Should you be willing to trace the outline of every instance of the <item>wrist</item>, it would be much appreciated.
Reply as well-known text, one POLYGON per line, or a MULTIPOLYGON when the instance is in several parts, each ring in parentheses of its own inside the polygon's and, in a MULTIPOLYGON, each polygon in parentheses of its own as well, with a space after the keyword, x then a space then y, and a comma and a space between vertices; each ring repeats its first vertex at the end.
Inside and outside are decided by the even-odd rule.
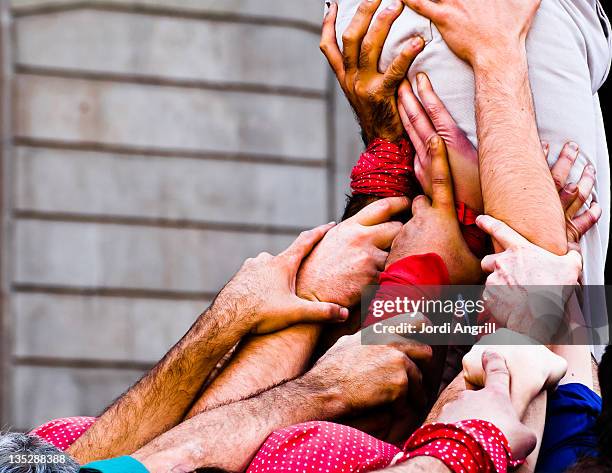
POLYGON ((527 66, 527 57, 525 39, 521 38, 514 41, 504 42, 500 42, 497 48, 485 48, 480 51, 477 51, 471 59, 470 63, 477 77, 481 74, 501 74, 506 75, 510 72, 515 71, 519 71, 527 66))
POLYGON ((293 382, 298 390, 304 393, 304 397, 308 398, 310 401, 309 405, 314 408, 313 415, 313 419, 326 420, 334 419, 342 416, 346 414, 351 410, 342 391, 341 387, 327 379, 325 379, 311 370, 293 382))

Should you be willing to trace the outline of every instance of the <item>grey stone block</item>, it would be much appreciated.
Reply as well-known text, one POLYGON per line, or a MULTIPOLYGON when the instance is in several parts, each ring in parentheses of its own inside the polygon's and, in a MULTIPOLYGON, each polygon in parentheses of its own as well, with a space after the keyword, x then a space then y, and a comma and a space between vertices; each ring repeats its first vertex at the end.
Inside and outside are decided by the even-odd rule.
POLYGON ((207 81, 223 83, 242 83, 298 87, 322 91, 326 90, 327 64, 318 49, 318 34, 291 27, 190 19, 84 9, 45 15, 26 16, 16 21, 16 59, 18 63, 34 66, 89 71, 153 76, 172 79, 207 81))
POLYGON ((280 96, 262 94, 189 89, 161 86, 146 86, 138 84, 41 77, 29 75, 20 75, 16 78, 17 90, 15 102, 15 133, 20 136, 42 139, 94 142, 106 144, 193 151, 198 150, 213 152, 259 154, 308 159, 326 159, 325 103, 323 99, 280 96))
POLYGON ((21 210, 176 219, 183 219, 227 223, 258 224, 305 227, 318 225, 326 221, 325 205, 327 194, 325 169, 266 164, 147 156, 127 156, 92 152, 52 150, 19 146, 16 150, 16 208, 21 210))

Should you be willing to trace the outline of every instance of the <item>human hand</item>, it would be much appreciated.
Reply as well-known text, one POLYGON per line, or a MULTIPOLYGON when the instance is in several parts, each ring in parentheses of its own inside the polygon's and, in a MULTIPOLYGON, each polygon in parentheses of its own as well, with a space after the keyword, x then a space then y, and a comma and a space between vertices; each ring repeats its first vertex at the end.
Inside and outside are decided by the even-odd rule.
POLYGON ((454 187, 454 193, 456 200, 465 204, 478 213, 482 213, 484 208, 480 184, 478 152, 469 140, 464 132, 460 129, 435 92, 427 75, 420 72, 417 76, 417 88, 420 100, 414 94, 411 83, 406 79, 399 88, 399 113, 404 127, 415 149, 416 157, 414 162, 415 174, 425 194, 431 198, 431 164, 426 144, 431 136, 437 133, 444 141, 446 145, 454 187))
POLYGON ((399 336, 388 338, 389 344, 385 345, 363 344, 361 331, 353 335, 341 337, 318 361, 308 373, 302 378, 304 382, 331 387, 335 390, 337 400, 343 404, 346 413, 352 413, 395 401, 401 397, 410 393, 412 397, 422 399, 425 395, 422 385, 422 376, 420 371, 412 360, 429 360, 432 355, 431 347, 399 336))
POLYGON ((582 258, 579 252, 571 250, 565 255, 561 256, 551 253, 531 243, 504 223, 489 216, 485 215, 477 217, 477 225, 496 240, 500 244, 504 251, 500 253, 486 256, 481 263, 483 271, 490 274, 486 281, 486 288, 483 294, 485 305, 498 323, 516 332, 525 334, 544 343, 550 343, 552 338, 556 333, 564 314, 565 305, 579 279, 582 269, 582 258))
POLYGON ((374 22, 371 22, 382 0, 363 0, 350 24, 343 35, 343 53, 339 49, 336 38, 335 25, 338 8, 337 2, 332 2, 324 21, 320 48, 328 60, 336 76, 341 87, 354 110, 361 127, 366 144, 376 138, 396 142, 404 136, 404 131, 397 108, 397 90, 417 54, 423 49, 424 41, 419 37, 412 38, 406 47, 384 73, 380 73, 378 68, 380 56, 386 39, 393 23, 399 16, 404 8, 401 2, 397 0, 379 14, 374 22))
POLYGON ((471 252, 462 235, 455 208, 453 193, 453 185, 444 141, 439 136, 434 134, 427 143, 431 164, 431 184, 432 200, 425 196, 419 196, 414 199, 412 207, 413 217, 403 227, 398 236, 394 241, 387 262, 387 266, 407 256, 435 253, 440 256, 446 265, 452 284, 475 284, 480 281, 482 275, 479 261, 471 252))
POLYGON ((541 0, 490 0, 486 1, 476 0, 403 0, 406 5, 433 22, 449 47, 457 56, 474 66, 482 62, 495 61, 499 63, 504 61, 510 51, 520 51, 524 54, 526 37, 540 4, 541 0))
POLYGON ((531 430, 521 423, 520 419, 512 404, 510 393, 510 374, 504 358, 496 352, 486 351, 482 354, 482 364, 485 373, 484 388, 477 391, 467 390, 460 393, 457 399, 444 405, 436 422, 447 423, 454 423, 466 420, 478 419, 490 422, 498 428, 506 436, 515 459, 525 459, 535 447, 537 442, 536 435, 531 430))
POLYGON ((332 228, 304 261, 298 275, 297 293, 302 298, 336 303, 346 307, 351 307, 359 301, 362 290, 365 286, 378 283, 378 273, 384 269, 389 247, 402 228, 401 222, 390 221, 393 216, 406 210, 411 203, 407 197, 391 197, 373 202, 355 215, 332 228))
POLYGON ((469 389, 478 389, 485 386, 485 371, 482 361, 484 352, 491 351, 497 353, 505 359, 512 380, 510 388, 512 402, 520 419, 534 398, 544 389, 554 388, 567 372, 567 361, 551 351, 545 346, 537 343, 524 335, 505 329, 499 329, 495 333, 482 337, 462 359, 463 374, 466 385, 469 389))
MULTIPOLYGON (((595 182, 595 167, 591 164, 586 164, 578 183, 567 183, 570 172, 574 165, 579 154, 579 146, 572 142, 567 142, 563 148, 556 162, 551 168, 551 173, 560 197, 565 213, 568 243, 570 248, 577 249, 580 240, 599 220, 602 214, 602 210, 598 203, 593 199, 588 209, 577 216, 579 211, 592 195, 595 182)), ((544 153, 547 158, 549 146, 544 145, 544 153)))
POLYGON ((241 268, 222 290, 213 304, 213 308, 222 311, 229 307, 231 313, 236 313, 251 333, 262 334, 277 331, 298 323, 313 322, 340 322, 346 320, 349 314, 348 309, 332 303, 305 300, 296 295, 296 282, 298 270, 304 258, 311 252, 314 247, 335 224, 327 224, 302 233, 285 251, 274 257, 268 253, 262 253, 255 258, 248 258, 241 268))

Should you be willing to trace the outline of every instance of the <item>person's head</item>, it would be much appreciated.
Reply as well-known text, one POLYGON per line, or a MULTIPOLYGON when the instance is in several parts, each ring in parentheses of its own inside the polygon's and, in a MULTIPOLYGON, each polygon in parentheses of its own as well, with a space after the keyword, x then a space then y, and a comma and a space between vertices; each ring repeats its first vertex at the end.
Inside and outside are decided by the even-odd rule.
POLYGON ((36 436, 20 433, 0 433, 0 473, 77 473, 79 470, 79 464, 59 449, 36 436))

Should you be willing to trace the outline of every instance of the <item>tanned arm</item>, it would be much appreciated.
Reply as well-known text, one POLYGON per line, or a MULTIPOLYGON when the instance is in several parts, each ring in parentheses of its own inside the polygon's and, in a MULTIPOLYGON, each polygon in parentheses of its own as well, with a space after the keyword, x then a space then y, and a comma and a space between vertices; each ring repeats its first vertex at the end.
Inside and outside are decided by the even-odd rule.
POLYGON ((240 270, 219 294, 208 311, 201 315, 189 331, 154 368, 112 405, 106 411, 82 437, 69 449, 69 453, 82 463, 131 453, 180 422, 193 402, 204 380, 222 357, 243 337, 250 333, 269 333, 302 322, 343 321, 348 317, 348 310, 335 304, 305 301, 295 294, 295 280, 302 260, 333 225, 329 224, 301 234, 289 248, 276 257, 263 252, 256 258, 247 260, 240 270))
POLYGON ((564 217, 555 186, 547 166, 539 139, 530 87, 525 42, 532 21, 539 6, 539 0, 493 0, 485 2, 478 0, 403 0, 407 5, 432 20, 453 52, 473 67, 476 87, 476 111, 481 183, 486 213, 505 222, 532 242, 545 249, 560 255, 567 252, 564 217))
POLYGON ((214 467, 234 472, 244 471, 261 445, 272 432, 288 426, 308 421, 333 419, 382 404, 392 402, 406 393, 409 383, 419 382, 410 375, 416 370, 409 358, 416 350, 424 350, 406 340, 398 338, 393 345, 361 345, 361 333, 340 339, 319 361, 311 370, 302 377, 273 388, 248 399, 207 411, 188 420, 156 439, 132 455, 140 461, 153 473, 164 473, 169 471, 190 472, 200 468, 214 467))
MULTIPOLYGON (((324 21, 320 47, 327 58, 360 123, 365 144, 378 137, 394 142, 403 137, 404 131, 398 111, 396 95, 397 90, 413 60, 423 46, 422 39, 416 38, 397 59, 384 74, 378 73, 378 64, 383 45, 391 26, 402 11, 402 7, 384 9, 373 23, 373 16, 381 4, 381 0, 368 1, 364 0, 343 38, 345 49, 342 53, 336 42, 335 25, 338 4, 332 3, 324 21)), ((219 404, 245 397, 256 391, 276 384, 284 379, 292 378, 304 372, 313 354, 322 329, 315 325, 301 325, 264 337, 253 337, 245 341, 233 359, 207 389, 191 410, 189 417, 219 404), (280 369, 274 361, 281 358, 285 361, 280 369)), ((328 275, 325 286, 313 287, 312 278, 305 277, 299 279, 298 292, 302 297, 313 300, 339 301, 348 302, 343 294, 338 294, 336 290, 330 291, 328 286, 335 281, 344 284, 344 280, 336 275, 328 275)), ((349 196, 342 220, 347 220, 378 199, 374 196, 357 196, 349 196)), ((361 271, 371 272, 366 268, 355 266, 349 275, 355 277, 361 271)), ((350 302, 354 304, 358 302, 359 292, 350 302)), ((377 283, 375 277, 362 285, 377 283)), ((391 239, 386 248, 378 244, 380 249, 388 249, 391 239)), ((336 252, 345 251, 339 245, 336 252)))

